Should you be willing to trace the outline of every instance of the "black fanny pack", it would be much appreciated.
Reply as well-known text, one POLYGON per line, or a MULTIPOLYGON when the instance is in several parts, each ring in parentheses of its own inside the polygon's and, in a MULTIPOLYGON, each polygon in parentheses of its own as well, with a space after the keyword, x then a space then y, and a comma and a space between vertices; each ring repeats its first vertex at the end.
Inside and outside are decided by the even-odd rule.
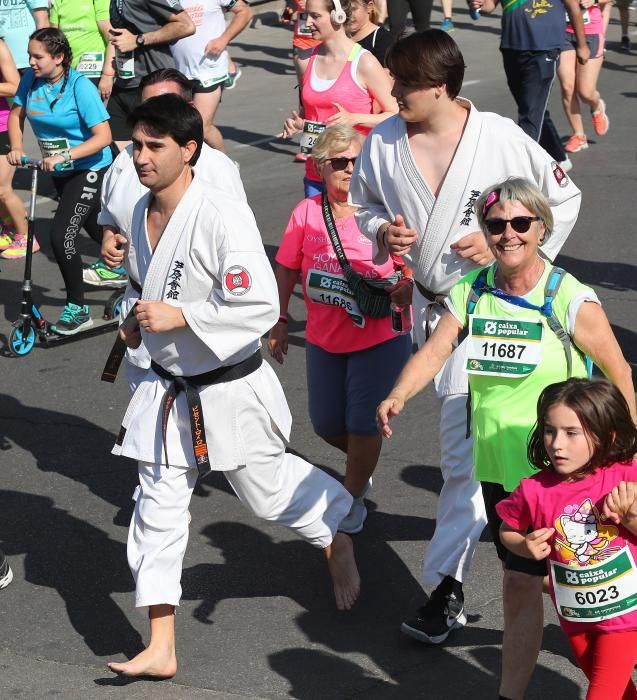
POLYGON ((363 314, 373 318, 380 318, 388 316, 391 311, 391 302, 390 295, 386 288, 397 284, 402 276, 399 270, 389 277, 371 280, 365 278, 359 273, 353 270, 346 256, 336 229, 331 209, 325 192, 322 197, 322 208, 324 220, 330 238, 348 285, 355 299, 363 314))

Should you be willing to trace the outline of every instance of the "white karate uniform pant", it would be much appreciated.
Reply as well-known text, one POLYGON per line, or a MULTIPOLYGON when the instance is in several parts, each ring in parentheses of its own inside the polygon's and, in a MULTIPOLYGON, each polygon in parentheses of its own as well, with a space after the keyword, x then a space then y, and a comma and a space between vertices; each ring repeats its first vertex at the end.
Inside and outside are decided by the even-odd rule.
MULTIPOLYGON (((474 477, 473 452, 473 437, 466 438, 467 416, 467 376, 461 369, 462 363, 461 358, 452 356, 436 378, 436 387, 441 407, 440 428, 441 468, 443 483, 438 500, 435 532, 425 552, 423 568, 423 582, 425 586, 435 587, 448 575, 461 582, 466 578, 481 534, 487 523, 486 512, 480 484, 474 477)), ((428 301, 414 289, 414 338, 420 348, 425 342, 427 322, 431 333, 440 319, 443 308, 428 301)))
MULTIPOLYGON (((128 537, 128 561, 136 583, 136 607, 160 604, 178 605, 181 597, 180 581, 189 528, 188 507, 198 474, 196 468, 169 467, 141 462, 138 467, 140 484, 128 537)), ((264 462, 223 473, 239 498, 257 517, 279 523, 293 530, 315 547, 324 548, 331 543, 340 522, 350 510, 352 498, 339 482, 299 457, 284 452, 284 442, 279 438, 278 452, 266 451, 278 446, 271 443, 264 445, 264 462)))

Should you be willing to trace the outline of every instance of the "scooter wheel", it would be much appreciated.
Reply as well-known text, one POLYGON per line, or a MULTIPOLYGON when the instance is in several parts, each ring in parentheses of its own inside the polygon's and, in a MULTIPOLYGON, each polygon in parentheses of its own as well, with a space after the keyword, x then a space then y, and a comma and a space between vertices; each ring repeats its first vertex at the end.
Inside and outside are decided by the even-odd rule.
POLYGON ((23 336, 23 328, 21 323, 19 326, 14 326, 10 332, 9 341, 9 349, 12 355, 17 356, 24 356, 30 353, 34 346, 36 338, 35 330, 30 326, 27 334, 23 336))
POLYGON ((110 296, 104 307, 104 319, 109 320, 117 318, 121 312, 121 307, 124 297, 124 293, 120 291, 116 291, 110 296))

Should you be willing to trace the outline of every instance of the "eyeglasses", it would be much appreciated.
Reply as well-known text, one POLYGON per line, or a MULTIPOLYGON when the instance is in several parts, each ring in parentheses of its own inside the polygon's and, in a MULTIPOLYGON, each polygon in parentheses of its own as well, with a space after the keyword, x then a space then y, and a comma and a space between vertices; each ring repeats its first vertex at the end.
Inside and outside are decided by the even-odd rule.
POLYGON ((326 160, 331 164, 333 170, 338 171, 342 171, 346 169, 349 163, 351 163, 353 167, 357 158, 355 157, 350 158, 344 157, 334 157, 326 160))
POLYGON ((502 235, 506 229, 507 224, 510 223, 512 228, 518 233, 525 233, 529 231, 532 223, 541 220, 537 217, 518 216, 511 219, 493 218, 485 220, 485 225, 488 231, 492 235, 502 235))

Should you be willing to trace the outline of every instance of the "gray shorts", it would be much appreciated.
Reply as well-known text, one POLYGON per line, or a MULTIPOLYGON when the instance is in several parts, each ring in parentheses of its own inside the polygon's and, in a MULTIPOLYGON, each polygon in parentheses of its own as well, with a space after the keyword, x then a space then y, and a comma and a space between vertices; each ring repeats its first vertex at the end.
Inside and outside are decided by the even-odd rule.
MULTIPOLYGON (((603 56, 604 42, 604 35, 600 34, 585 35, 590 54, 590 58, 597 58, 603 56)), ((565 40, 561 50, 563 52, 576 49, 577 45, 575 33, 565 32, 565 40)))

